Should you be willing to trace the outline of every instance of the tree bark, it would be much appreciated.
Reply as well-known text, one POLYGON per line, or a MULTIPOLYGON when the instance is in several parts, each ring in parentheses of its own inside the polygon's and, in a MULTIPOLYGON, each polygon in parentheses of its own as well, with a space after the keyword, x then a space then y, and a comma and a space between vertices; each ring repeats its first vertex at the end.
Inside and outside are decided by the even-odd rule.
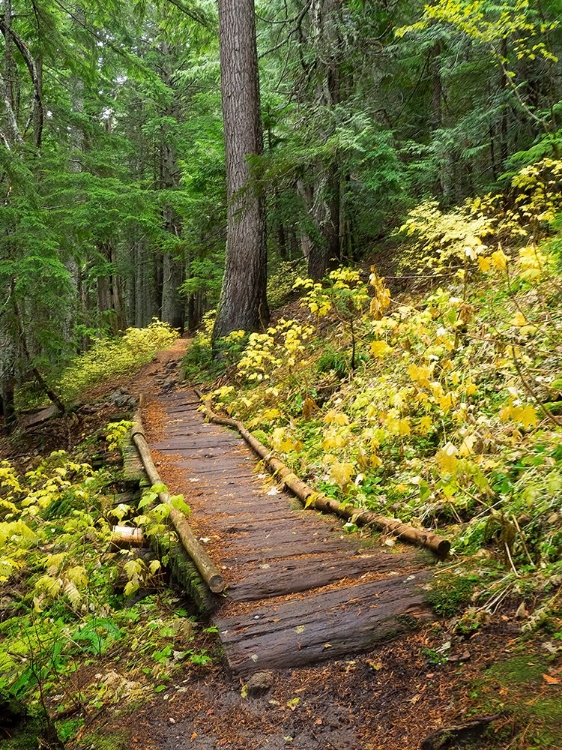
POLYGON ((250 157, 262 154, 263 144, 260 111, 254 5, 253 0, 219 0, 219 31, 221 70, 221 85, 226 157, 227 198, 228 202, 226 262, 218 314, 213 333, 213 342, 236 329, 257 330, 267 324, 269 317, 266 295, 267 270, 266 265, 265 211, 264 200, 253 183, 250 157))
MULTIPOLYGON (((165 248, 162 261, 162 277, 161 320, 183 331, 185 319, 185 302, 178 290, 184 280, 184 261, 176 256, 171 249, 165 248)), ((172 136, 162 127, 162 138, 160 146, 160 189, 170 191, 177 189, 179 182, 179 172, 175 145, 172 136)), ((171 100, 166 104, 165 115, 179 122, 181 117, 173 82, 173 64, 174 58, 171 47, 163 41, 160 46, 162 57, 162 80, 170 92, 171 100)), ((168 203, 164 208, 162 214, 164 231, 171 237, 170 244, 179 239, 181 232, 181 220, 174 208, 168 203)))

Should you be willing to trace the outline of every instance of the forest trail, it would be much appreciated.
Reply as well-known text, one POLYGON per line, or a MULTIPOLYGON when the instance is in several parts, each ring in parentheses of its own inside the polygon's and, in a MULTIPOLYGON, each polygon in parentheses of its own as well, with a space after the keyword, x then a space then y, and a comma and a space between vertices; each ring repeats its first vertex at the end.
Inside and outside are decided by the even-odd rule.
POLYGON ((228 589, 211 620, 217 627, 230 669, 240 676, 262 670, 311 665, 324 660, 371 650, 374 646, 418 626, 418 622, 432 616, 423 599, 431 577, 431 554, 412 548, 375 546, 370 538, 345 533, 339 520, 303 509, 299 502, 273 484, 268 474, 256 473, 257 458, 238 434, 226 428, 205 422, 197 395, 191 390, 173 390, 169 377, 160 377, 161 393, 152 395, 145 412, 151 449, 162 477, 172 493, 183 493, 191 509, 190 524, 228 582, 228 589))

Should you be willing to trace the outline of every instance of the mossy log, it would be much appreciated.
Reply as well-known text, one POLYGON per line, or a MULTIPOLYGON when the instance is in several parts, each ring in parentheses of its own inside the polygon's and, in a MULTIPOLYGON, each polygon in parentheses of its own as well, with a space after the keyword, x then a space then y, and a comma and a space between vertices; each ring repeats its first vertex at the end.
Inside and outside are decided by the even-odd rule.
POLYGON ((152 550, 160 560, 164 561, 166 567, 170 572, 173 579, 186 593, 194 603, 201 614, 208 615, 216 610, 221 599, 211 592, 191 559, 181 544, 175 541, 165 534, 159 534, 151 537, 150 544, 152 550))
POLYGON ((386 517, 354 506, 349 503, 344 504, 315 491, 299 478, 284 464, 272 455, 271 451, 259 441, 237 420, 215 414, 210 408, 200 392, 196 390, 197 395, 201 398, 204 404, 207 418, 214 423, 235 428, 247 443, 262 460, 272 473, 279 478, 288 489, 307 506, 322 512, 334 514, 345 520, 352 520, 356 525, 372 526, 401 539, 427 548, 441 557, 447 556, 451 546, 449 541, 427 529, 418 529, 393 518, 386 517))
MULTIPOLYGON (((213 593, 222 593, 225 589, 227 584, 220 572, 201 545, 193 533, 184 514, 171 505, 169 493, 160 491, 159 495, 160 501, 170 507, 169 518, 183 546, 207 585, 213 593)), ((136 411, 131 432, 131 437, 137 448, 147 475, 152 485, 158 484, 162 481, 154 464, 141 421, 140 411, 136 411)))

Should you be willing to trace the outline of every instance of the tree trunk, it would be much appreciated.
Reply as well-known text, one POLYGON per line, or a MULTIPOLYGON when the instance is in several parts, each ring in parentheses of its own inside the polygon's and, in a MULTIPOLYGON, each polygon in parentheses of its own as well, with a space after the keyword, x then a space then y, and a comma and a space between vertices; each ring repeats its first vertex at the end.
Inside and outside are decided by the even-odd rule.
MULTIPOLYGON (((165 247, 162 262, 161 320, 183 331, 185 315, 185 303, 178 289, 184 281, 184 261, 172 250, 165 247)), ((179 174, 175 145, 169 133, 163 127, 160 151, 160 188, 168 192, 178 188, 179 174)), ((174 56, 171 48, 165 41, 160 44, 162 57, 162 79, 169 91, 170 101, 166 104, 165 115, 177 121, 182 120, 173 83, 173 70, 174 56)), ((170 237, 170 245, 178 241, 181 233, 181 220, 171 204, 167 204, 163 210, 163 227, 170 237)))
POLYGON ((219 0, 219 29, 222 103, 225 139, 227 194, 228 204, 226 262, 218 315, 213 333, 213 341, 237 329, 257 330, 267 324, 269 317, 266 295, 267 270, 266 265, 265 210, 264 201, 253 184, 251 168, 248 158, 262 153, 263 145, 260 112, 254 5, 253 0, 219 0))

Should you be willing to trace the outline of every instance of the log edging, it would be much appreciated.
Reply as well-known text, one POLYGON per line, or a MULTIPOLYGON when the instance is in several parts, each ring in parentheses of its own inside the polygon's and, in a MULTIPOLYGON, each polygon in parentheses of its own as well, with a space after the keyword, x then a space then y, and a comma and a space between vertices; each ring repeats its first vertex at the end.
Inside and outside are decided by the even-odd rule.
POLYGON ((305 506, 326 513, 331 513, 345 520, 351 520, 359 526, 371 526, 393 535, 402 540, 428 548, 440 557, 445 557, 450 550, 451 544, 448 540, 428 529, 418 529, 397 519, 384 516, 360 508, 349 503, 341 503, 313 490, 310 486, 296 476, 292 470, 272 455, 272 451, 255 438, 245 427, 242 422, 232 418, 219 416, 211 410, 204 395, 195 387, 194 391, 203 403, 207 417, 212 423, 235 428, 256 454, 260 457, 271 472, 280 478, 283 483, 305 506))
MULTIPOLYGON (((222 593, 227 588, 227 583, 218 569, 196 538, 183 513, 171 505, 169 492, 158 492, 160 501, 170 507, 169 518, 185 550, 195 565, 201 576, 211 591, 216 594, 222 593)), ((139 402, 139 407, 134 416, 130 436, 138 451, 149 480, 152 485, 163 483, 153 461, 142 423, 141 411, 143 401, 142 397, 139 402)))

